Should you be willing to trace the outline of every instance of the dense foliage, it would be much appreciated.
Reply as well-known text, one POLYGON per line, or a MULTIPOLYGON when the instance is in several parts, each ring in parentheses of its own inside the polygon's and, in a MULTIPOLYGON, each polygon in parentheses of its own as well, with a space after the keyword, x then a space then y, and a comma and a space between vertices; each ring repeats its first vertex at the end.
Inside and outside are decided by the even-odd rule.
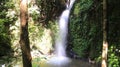
MULTIPOLYGON (((72 45, 73 47, 73 51, 74 51, 81 57, 86 58, 90 58, 92 60, 101 61, 101 56, 103 36, 102 33, 102 25, 103 19, 102 14, 102 0, 85 0, 81 0, 83 1, 78 1, 74 6, 74 8, 72 12, 70 21, 69 26, 69 45, 72 45)), ((120 32, 119 21, 120 15, 119 17, 120 13, 118 6, 120 6, 120 5, 117 4, 120 3, 120 1, 114 1, 114 2, 110 0, 109 2, 108 0, 108 16, 107 14, 108 20, 108 24, 109 28, 106 30, 109 32, 108 35, 109 46, 108 57, 108 66, 111 67, 118 67, 120 65, 119 61, 120 57, 119 52, 120 49, 118 43, 119 45, 120 39, 119 40, 120 34, 119 36, 120 32), (119 63, 114 63, 114 62, 118 62, 119 63), (114 3, 111 3, 112 2, 114 3), (113 60, 115 61, 112 61, 113 60)))
POLYGON ((10 15, 8 11, 10 11, 9 7, 10 8, 13 8, 14 6, 12 3, 2 0, 0 2, 0 56, 3 55, 10 54, 8 53, 12 50, 11 47, 11 42, 9 34, 10 34, 9 31, 9 26, 15 19, 16 18, 12 18, 11 13, 10 15))
POLYGON ((100 5, 102 5, 98 3, 99 1, 97 3, 93 3, 95 2, 91 0, 86 1, 88 0, 84 1, 82 1, 81 3, 81 1, 75 4, 75 7, 71 16, 70 23, 69 31, 70 35, 69 34, 70 41, 69 41, 72 46, 73 44, 73 50, 79 54, 79 56, 87 58, 92 58, 92 59, 99 55, 100 53, 99 51, 101 50, 102 38, 102 23, 101 25, 102 20, 100 19, 102 18, 101 14, 102 16, 101 9, 100 5), (101 10, 96 9, 98 8, 101 10), (77 8, 80 7, 82 8, 77 8), (100 17, 98 17, 99 15, 100 17), (74 37, 73 35, 74 33, 74 37), (98 7, 95 7, 96 6, 98 7), (84 7, 86 8, 83 8, 84 7))

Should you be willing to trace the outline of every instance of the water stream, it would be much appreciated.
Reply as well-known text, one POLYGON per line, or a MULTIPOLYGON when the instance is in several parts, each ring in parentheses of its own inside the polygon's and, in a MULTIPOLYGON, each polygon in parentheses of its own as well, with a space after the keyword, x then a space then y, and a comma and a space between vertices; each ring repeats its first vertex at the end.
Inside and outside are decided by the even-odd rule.
POLYGON ((61 65, 62 65, 66 64, 70 62, 70 60, 71 59, 67 58, 66 54, 66 50, 65 52, 66 48, 67 37, 68 31, 68 21, 70 13, 70 11, 75 1, 76 0, 68 0, 68 3, 66 3, 66 8, 61 15, 59 21, 59 35, 57 39, 56 38, 55 49, 55 57, 54 57, 51 59, 50 59, 49 63, 55 65, 57 67, 59 67, 57 66, 61 67, 61 65))

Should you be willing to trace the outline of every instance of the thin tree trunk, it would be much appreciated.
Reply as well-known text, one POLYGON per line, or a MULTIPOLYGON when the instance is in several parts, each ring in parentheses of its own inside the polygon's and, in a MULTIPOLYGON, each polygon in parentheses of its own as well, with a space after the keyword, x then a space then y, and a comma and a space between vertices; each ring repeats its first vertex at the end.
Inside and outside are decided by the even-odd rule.
POLYGON ((28 11, 27 4, 27 0, 20 0, 20 19, 21 25, 20 23, 21 27, 21 31, 19 32, 21 32, 20 37, 20 44, 22 52, 23 66, 24 67, 32 67, 31 61, 32 57, 31 59, 30 48, 29 42, 28 31, 28 11))
POLYGON ((102 65, 100 66, 105 67, 107 67, 107 57, 108 47, 107 34, 107 26, 108 28, 107 23, 107 0, 103 0, 103 43, 102 56, 102 65))

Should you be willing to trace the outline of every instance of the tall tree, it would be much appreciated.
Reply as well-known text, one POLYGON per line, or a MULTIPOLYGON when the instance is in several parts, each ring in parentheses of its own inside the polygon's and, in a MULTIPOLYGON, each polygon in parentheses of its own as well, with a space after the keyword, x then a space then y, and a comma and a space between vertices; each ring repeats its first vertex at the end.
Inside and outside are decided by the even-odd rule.
POLYGON ((19 32, 21 32, 20 37, 20 44, 22 52, 23 66, 24 67, 32 67, 31 61, 32 57, 31 59, 30 48, 29 42, 28 31, 28 11, 27 0, 20 0, 20 19, 21 25, 20 23, 21 27, 21 31, 19 32))
POLYGON ((103 43, 102 56, 102 67, 107 67, 107 57, 108 47, 107 34, 107 26, 108 28, 107 23, 108 25, 107 18, 107 0, 103 0, 103 43))

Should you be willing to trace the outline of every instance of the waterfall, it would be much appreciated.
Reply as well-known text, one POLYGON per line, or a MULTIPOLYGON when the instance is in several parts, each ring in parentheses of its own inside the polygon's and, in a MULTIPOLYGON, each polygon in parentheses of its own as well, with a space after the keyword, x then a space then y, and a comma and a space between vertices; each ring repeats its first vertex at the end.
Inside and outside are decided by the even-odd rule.
POLYGON ((68 0, 69 3, 66 3, 66 8, 62 13, 61 15, 58 24, 59 22, 59 35, 57 39, 56 38, 55 49, 55 55, 57 55, 53 58, 51 58, 53 59, 49 61, 54 64, 55 66, 55 64, 60 65, 63 63, 65 63, 69 62, 69 60, 66 56, 66 45, 67 41, 68 27, 68 22, 70 11, 73 5, 75 0, 68 0))
POLYGON ((75 0, 67 0, 71 2, 70 3, 66 3, 66 8, 61 15, 59 21, 59 37, 56 42, 55 47, 55 53, 57 56, 61 56, 66 57, 66 51, 65 53, 66 47, 67 38, 68 28, 68 22, 70 11, 72 7, 75 0))

